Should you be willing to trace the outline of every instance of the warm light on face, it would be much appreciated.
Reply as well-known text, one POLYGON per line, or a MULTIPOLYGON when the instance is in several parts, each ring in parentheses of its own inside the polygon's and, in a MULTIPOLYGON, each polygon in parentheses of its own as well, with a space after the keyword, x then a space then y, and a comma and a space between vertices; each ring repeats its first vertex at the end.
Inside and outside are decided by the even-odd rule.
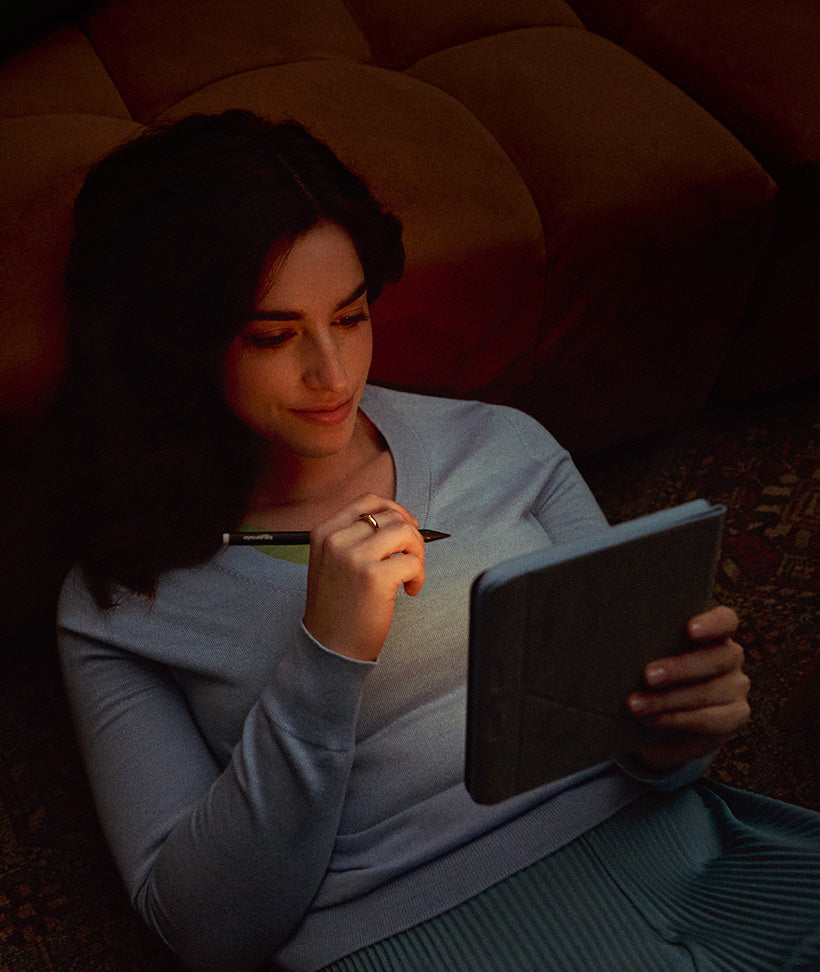
POLYGON ((277 264, 248 322, 227 348, 222 364, 223 396, 238 418, 261 439, 278 448, 309 458, 330 455, 345 447, 353 433, 359 401, 366 382, 372 355, 372 336, 363 269, 350 237, 335 224, 319 224, 298 237, 284 259, 277 264))

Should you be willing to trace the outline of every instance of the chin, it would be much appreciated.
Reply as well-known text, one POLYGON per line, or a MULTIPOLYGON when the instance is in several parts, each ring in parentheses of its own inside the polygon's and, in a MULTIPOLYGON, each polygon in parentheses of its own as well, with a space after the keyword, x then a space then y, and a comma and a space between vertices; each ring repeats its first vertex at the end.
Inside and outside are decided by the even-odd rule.
POLYGON ((305 459, 319 459, 330 458, 344 451, 350 443, 352 436, 352 430, 334 430, 336 434, 330 434, 323 436, 295 442, 290 447, 293 452, 305 459))
POLYGON ((298 422, 282 423, 278 433, 260 428, 258 432, 262 439, 267 441, 274 452, 284 455, 288 454, 304 459, 322 459, 329 458, 342 452, 350 445, 356 430, 356 411, 346 422, 324 426, 298 422))

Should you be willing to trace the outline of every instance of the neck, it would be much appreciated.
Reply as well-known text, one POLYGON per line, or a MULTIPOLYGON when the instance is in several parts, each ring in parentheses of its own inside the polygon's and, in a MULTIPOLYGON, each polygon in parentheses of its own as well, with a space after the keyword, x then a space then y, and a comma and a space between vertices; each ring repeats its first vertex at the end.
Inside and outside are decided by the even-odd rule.
MULTIPOLYGON (((360 411, 353 435, 344 450, 329 456, 316 458, 297 455, 266 443, 260 459, 260 470, 246 517, 248 521, 262 528, 309 529, 327 513, 333 512, 350 490, 387 451, 387 446, 372 424, 360 411)), ((365 490, 357 488, 356 496, 365 490)))

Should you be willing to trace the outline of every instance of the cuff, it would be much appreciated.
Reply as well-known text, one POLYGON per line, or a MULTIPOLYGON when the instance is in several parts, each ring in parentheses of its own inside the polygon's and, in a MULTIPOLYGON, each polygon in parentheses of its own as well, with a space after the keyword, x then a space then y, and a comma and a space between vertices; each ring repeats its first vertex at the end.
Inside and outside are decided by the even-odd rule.
POLYGON ((716 752, 684 764, 672 772, 666 771, 653 771, 631 756, 626 756, 615 761, 618 766, 631 777, 659 791, 670 792, 680 789, 693 783, 702 777, 713 761, 717 753, 716 752))
POLYGON ((351 659, 325 648, 311 636, 302 623, 279 660, 264 696, 264 703, 270 717, 289 734, 306 742, 330 749, 344 749, 352 743, 365 679, 376 663, 351 659))

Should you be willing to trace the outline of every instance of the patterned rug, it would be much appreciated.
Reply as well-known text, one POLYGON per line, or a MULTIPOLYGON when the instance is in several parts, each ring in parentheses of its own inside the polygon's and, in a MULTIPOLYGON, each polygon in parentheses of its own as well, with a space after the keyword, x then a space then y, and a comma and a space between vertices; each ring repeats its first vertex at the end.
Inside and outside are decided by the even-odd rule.
MULTIPOLYGON (((739 638, 747 650, 749 674, 753 677, 753 721, 726 749, 709 773, 722 781, 820 810, 820 746, 815 728, 787 729, 778 722, 779 705, 791 694, 817 651, 820 627, 818 551, 820 544, 820 390, 804 387, 741 407, 713 408, 657 437, 579 463, 612 523, 701 496, 729 507, 718 579, 718 599, 734 607, 743 620, 739 638)), ((29 663, 3 685, 0 712, 0 972, 179 972, 183 967, 146 931, 132 913, 101 838, 75 746, 58 678, 51 662, 29 663)))

